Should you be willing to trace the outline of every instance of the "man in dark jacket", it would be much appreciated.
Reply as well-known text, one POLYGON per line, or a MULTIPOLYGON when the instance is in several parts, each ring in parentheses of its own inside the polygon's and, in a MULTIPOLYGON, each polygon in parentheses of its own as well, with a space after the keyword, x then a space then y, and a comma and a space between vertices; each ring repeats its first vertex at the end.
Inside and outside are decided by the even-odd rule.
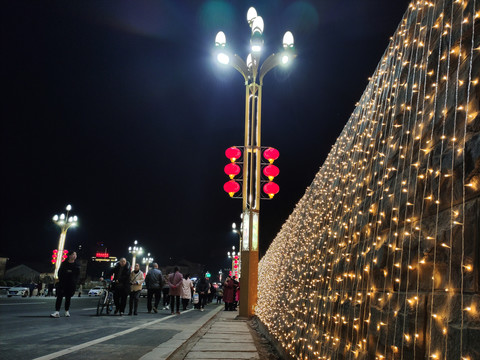
POLYGON ((130 264, 125 258, 121 258, 114 268, 113 273, 113 278, 112 282, 114 287, 114 301, 116 308, 114 314, 124 315, 128 295, 130 292, 130 264))
POLYGON ((163 282, 163 276, 162 272, 158 268, 158 263, 152 263, 152 268, 148 272, 145 278, 145 281, 147 289, 147 309, 150 314, 152 310, 152 299, 155 295, 155 300, 153 310, 156 314, 158 311, 158 306, 160 302, 162 292, 163 282))
POLYGON ((199 307, 201 311, 204 311, 204 309, 207 303, 208 291, 210 287, 210 285, 206 277, 201 277, 196 286, 196 290, 199 295, 199 307))
POLYGON ((80 272, 79 267, 76 263, 77 253, 73 252, 68 255, 68 260, 63 262, 60 267, 58 273, 58 282, 56 286, 56 299, 55 310, 56 310, 53 314, 49 315, 54 318, 60 318, 59 312, 61 307, 63 297, 65 297, 65 316, 68 317, 70 316, 69 310, 71 298, 74 294, 76 289, 76 285, 80 272))

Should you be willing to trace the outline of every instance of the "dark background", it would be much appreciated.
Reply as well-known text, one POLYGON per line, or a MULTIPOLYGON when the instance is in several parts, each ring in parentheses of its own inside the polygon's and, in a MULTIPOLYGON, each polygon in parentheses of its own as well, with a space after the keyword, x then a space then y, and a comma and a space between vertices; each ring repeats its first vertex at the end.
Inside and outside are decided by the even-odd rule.
POLYGON ((33 261, 49 263, 52 250, 57 247, 60 231, 51 219, 54 214, 62 212, 67 204, 73 204, 72 214, 79 216, 79 227, 68 231, 66 249, 75 249, 82 244, 84 257, 92 256, 98 243, 103 242, 113 256, 126 256, 135 239, 161 264, 172 263, 181 258, 205 264, 211 272, 229 264, 225 253, 238 243, 238 237, 231 230, 231 223, 240 221, 241 200, 232 200, 222 189, 228 178, 222 170, 229 160, 224 156, 225 149, 233 145, 243 145, 245 89, 241 75, 232 68, 220 68, 213 56, 214 38, 219 30, 225 31, 231 50, 247 58, 250 33, 245 14, 252 3, 264 20, 265 57, 280 48, 284 31, 293 31, 298 57, 289 69, 273 69, 264 79, 262 118, 262 145, 277 147, 281 153, 278 160, 280 193, 271 201, 262 201, 260 221, 260 256, 264 253, 313 179, 355 107, 408 6, 406 0, 252 1, 15 1, 1 4, 2 104, 0 143, 1 171, 0 256, 8 256, 10 264, 33 261))

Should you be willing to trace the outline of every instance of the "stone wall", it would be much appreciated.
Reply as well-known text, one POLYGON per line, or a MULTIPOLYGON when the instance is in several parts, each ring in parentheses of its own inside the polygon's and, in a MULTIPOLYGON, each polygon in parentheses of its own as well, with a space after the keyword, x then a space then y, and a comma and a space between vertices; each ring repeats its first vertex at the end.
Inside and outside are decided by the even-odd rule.
POLYGON ((276 237, 259 265, 259 295, 256 314, 287 354, 296 359, 383 359, 480 359, 480 292, 479 288, 480 202, 480 36, 480 0, 436 0, 411 3, 357 106, 312 183, 276 237))

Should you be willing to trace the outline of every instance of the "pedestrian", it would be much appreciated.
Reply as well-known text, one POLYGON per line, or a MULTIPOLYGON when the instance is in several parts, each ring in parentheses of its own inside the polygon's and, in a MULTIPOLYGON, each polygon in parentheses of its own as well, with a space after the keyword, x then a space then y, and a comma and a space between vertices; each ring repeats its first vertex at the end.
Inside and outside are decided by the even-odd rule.
POLYGON ((115 308, 114 314, 123 315, 125 311, 126 303, 128 295, 130 291, 130 264, 125 258, 121 258, 114 268, 113 273, 113 278, 112 282, 114 289, 114 301, 116 309, 115 308))
POLYGON ((190 301, 192 296, 193 284, 191 280, 190 281, 190 276, 188 273, 182 281, 182 292, 181 296, 182 300, 183 311, 187 310, 187 306, 190 301))
POLYGON ((163 280, 162 292, 163 296, 163 310, 169 310, 169 306, 170 302, 169 294, 170 288, 168 282, 168 276, 166 275, 164 275, 163 280))
POLYGON ((145 282, 147 289, 147 309, 150 314, 152 310, 152 298, 155 297, 155 303, 154 301, 153 311, 158 314, 158 308, 161 298, 163 282, 163 276, 162 272, 158 268, 158 263, 152 263, 152 267, 147 273, 145 278, 145 282))
POLYGON ((198 292, 199 296, 199 305, 200 311, 204 311, 205 306, 207 302, 208 295, 208 291, 210 287, 210 285, 206 277, 201 277, 198 282, 196 286, 196 291, 198 292))
POLYGON ((216 290, 216 289, 213 283, 210 283, 210 287, 208 295, 208 303, 212 303, 215 296, 216 290))
POLYGON ((216 292, 217 302, 215 303, 220 304, 221 304, 223 296, 223 287, 222 289, 220 282, 219 284, 216 292))
POLYGON ((78 293, 78 297, 82 297, 81 296, 83 290, 83 286, 81 283, 79 286, 78 293))
POLYGON ((144 282, 144 277, 143 273, 140 269, 140 264, 136 263, 133 270, 130 274, 130 290, 129 311, 128 315, 132 315, 132 309, 133 311, 133 315, 138 315, 137 311, 138 309, 138 303, 143 282, 144 282))
POLYGON ((37 284, 32 280, 30 284, 29 285, 29 297, 33 297, 32 296, 34 292, 34 289, 36 289, 37 284))
POLYGON ((76 289, 76 283, 77 283, 80 271, 78 266, 76 263, 77 253, 74 251, 68 254, 68 260, 63 262, 60 267, 58 273, 58 282, 56 288, 56 295, 55 312, 49 315, 54 318, 59 318, 60 316, 59 312, 61 308, 63 297, 65 297, 65 316, 70 317, 69 309, 70 307, 71 298, 74 294, 76 289))
POLYGON ((175 267, 173 273, 169 274, 168 278, 169 290, 170 302, 171 314, 174 314, 174 305, 176 308, 176 313, 180 315, 180 299, 183 281, 183 275, 179 271, 178 267, 175 267))
POLYGON ((40 280, 39 283, 37 285, 37 296, 39 296, 43 295, 43 284, 40 280))
POLYGON ((48 290, 46 295, 47 297, 52 296, 53 296, 53 292, 54 286, 53 282, 49 283, 48 284, 48 290))
POLYGON ((234 295, 234 283, 231 277, 227 276, 226 280, 223 285, 223 299, 225 303, 225 311, 233 311, 234 295))
POLYGON ((237 307, 239 300, 240 291, 239 286, 239 282, 234 275, 233 277, 232 275, 232 279, 234 286, 234 295, 233 300, 234 298, 233 306, 232 310, 237 310, 237 307))

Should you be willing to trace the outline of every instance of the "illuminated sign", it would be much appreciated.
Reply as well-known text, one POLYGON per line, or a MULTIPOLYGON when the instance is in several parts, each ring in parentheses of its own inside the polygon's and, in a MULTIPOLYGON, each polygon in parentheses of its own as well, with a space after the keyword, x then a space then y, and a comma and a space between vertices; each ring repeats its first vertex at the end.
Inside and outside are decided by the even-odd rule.
POLYGON ((96 255, 97 258, 109 258, 109 253, 101 253, 97 252, 96 255))

